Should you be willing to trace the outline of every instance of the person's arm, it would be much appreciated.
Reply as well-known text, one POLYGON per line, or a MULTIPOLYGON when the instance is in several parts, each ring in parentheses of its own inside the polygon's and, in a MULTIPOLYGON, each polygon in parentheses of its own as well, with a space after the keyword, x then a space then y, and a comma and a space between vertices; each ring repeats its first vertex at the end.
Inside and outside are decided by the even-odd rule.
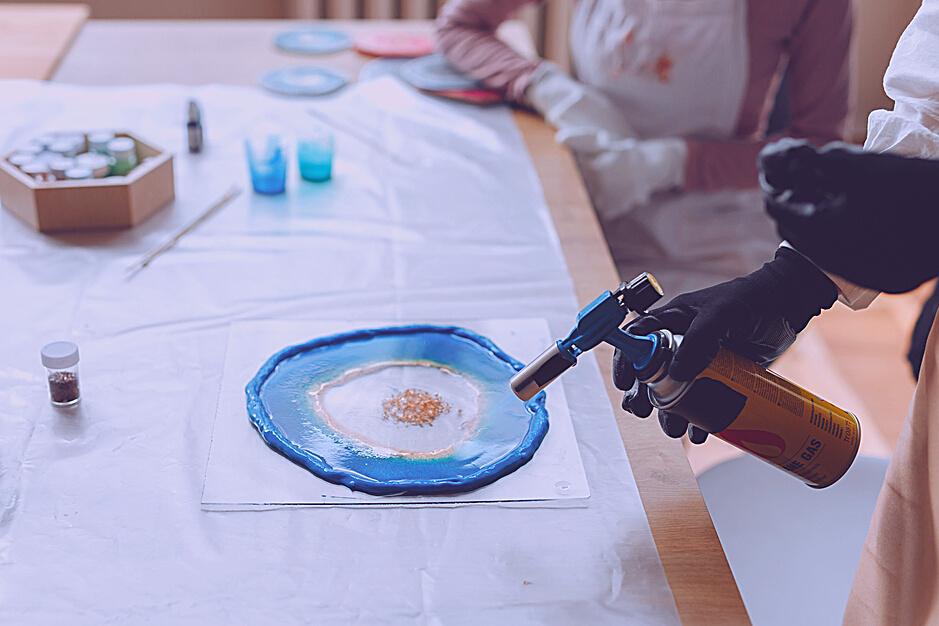
POLYGON ((499 25, 523 6, 537 0, 450 0, 443 7, 436 23, 437 48, 455 68, 483 82, 487 87, 498 91, 511 101, 523 102, 525 89, 543 61, 527 59, 497 38, 495 32, 499 25))
POLYGON ((786 130, 771 138, 750 138, 712 141, 688 139, 688 153, 685 176, 685 190, 707 190, 751 188, 756 186, 757 176, 756 160, 761 149, 768 143, 782 136, 803 138, 818 146, 842 138, 848 110, 849 86, 849 57, 852 23, 851 4, 849 0, 812 0, 793 31, 788 52, 790 122, 786 130))
POLYGON ((767 212, 776 222, 780 236, 819 267, 860 286, 889 293, 904 293, 939 275, 939 252, 934 238, 939 226, 939 212, 935 211, 939 190, 939 160, 864 151, 857 147, 834 143, 818 149, 805 142, 786 139, 767 147, 760 155, 761 181, 767 212))

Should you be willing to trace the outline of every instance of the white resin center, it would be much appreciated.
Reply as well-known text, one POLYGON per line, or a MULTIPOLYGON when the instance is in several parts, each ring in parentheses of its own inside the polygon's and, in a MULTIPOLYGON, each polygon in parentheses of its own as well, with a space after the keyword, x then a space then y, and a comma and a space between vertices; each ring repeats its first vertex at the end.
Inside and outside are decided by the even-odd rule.
POLYGON ((388 363, 352 371, 342 378, 310 391, 316 410, 337 430, 376 449, 405 455, 428 456, 444 453, 471 435, 479 415, 479 391, 465 378, 450 370, 433 365, 388 363), (385 418, 384 402, 409 389, 438 396, 450 409, 436 417, 431 424, 419 425, 401 422, 393 418, 385 418))

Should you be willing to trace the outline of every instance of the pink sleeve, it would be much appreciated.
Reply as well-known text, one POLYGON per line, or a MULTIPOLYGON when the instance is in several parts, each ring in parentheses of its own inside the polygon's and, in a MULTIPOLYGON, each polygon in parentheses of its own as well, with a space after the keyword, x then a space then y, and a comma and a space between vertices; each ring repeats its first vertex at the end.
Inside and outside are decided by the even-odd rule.
POLYGON ((437 47, 454 67, 483 82, 486 86, 503 93, 511 101, 521 101, 523 93, 540 62, 527 59, 496 38, 495 33, 498 26, 521 7, 536 0, 450 0, 444 5, 436 22, 437 47))
POLYGON ((852 23, 851 0, 810 0, 792 32, 788 48, 790 57, 788 65, 790 120, 789 127, 776 137, 704 141, 689 139, 685 189, 693 190, 711 190, 755 187, 758 180, 756 161, 760 149, 767 143, 781 136, 804 138, 818 145, 843 138, 849 95, 849 53, 852 23))

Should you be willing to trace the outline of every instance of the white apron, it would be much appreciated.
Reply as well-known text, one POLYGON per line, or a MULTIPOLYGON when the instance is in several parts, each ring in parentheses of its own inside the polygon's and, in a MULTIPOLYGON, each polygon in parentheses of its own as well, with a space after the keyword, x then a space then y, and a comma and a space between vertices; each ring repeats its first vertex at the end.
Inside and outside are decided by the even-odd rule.
MULTIPOLYGON (((928 339, 919 379, 878 499, 846 608, 844 624, 939 624, 939 319, 937 315, 928 339)), ((935 159, 939 158, 939 0, 925 0, 898 42, 885 76, 885 93, 896 103, 892 110, 880 110, 870 113, 865 150, 884 151, 935 159)))
MULTIPOLYGON (((626 112, 627 119, 640 138, 687 137, 720 139, 732 137, 737 125, 748 77, 748 49, 746 23, 746 0, 582 0, 577 4, 571 26, 572 57, 578 79, 604 92, 626 112)), ((658 271, 669 296, 748 273, 771 258, 779 241, 772 223, 764 211, 756 179, 753 190, 656 194, 650 203, 620 217, 601 221, 613 256, 624 280, 643 270, 658 271)), ((591 176, 584 173, 593 198, 598 202, 589 182, 591 176)), ((586 159, 581 160, 582 169, 589 167, 586 159)))

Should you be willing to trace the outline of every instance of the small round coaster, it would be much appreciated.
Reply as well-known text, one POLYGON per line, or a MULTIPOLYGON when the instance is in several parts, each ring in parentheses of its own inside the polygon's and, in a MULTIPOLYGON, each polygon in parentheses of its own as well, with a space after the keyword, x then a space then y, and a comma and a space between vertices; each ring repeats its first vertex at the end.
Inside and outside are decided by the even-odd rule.
POLYGON ((345 76, 331 69, 317 66, 299 66, 274 70, 261 75, 258 80, 259 85, 275 93, 296 96, 317 96, 331 93, 345 86, 348 82, 345 76))
POLYGON ((421 57, 433 53, 434 47, 434 42, 432 38, 427 36, 405 33, 383 32, 367 33, 357 36, 354 41, 354 46, 357 51, 363 54, 376 57, 421 57))
POLYGON ((279 33, 274 40, 275 45, 281 50, 293 53, 313 55, 333 53, 352 48, 352 38, 342 31, 328 28, 317 28, 311 27, 279 33))
POLYGON ((459 72, 450 65, 442 54, 433 54, 414 59, 403 64, 400 69, 400 77, 413 86, 419 89, 432 92, 484 89, 482 83, 459 72))

